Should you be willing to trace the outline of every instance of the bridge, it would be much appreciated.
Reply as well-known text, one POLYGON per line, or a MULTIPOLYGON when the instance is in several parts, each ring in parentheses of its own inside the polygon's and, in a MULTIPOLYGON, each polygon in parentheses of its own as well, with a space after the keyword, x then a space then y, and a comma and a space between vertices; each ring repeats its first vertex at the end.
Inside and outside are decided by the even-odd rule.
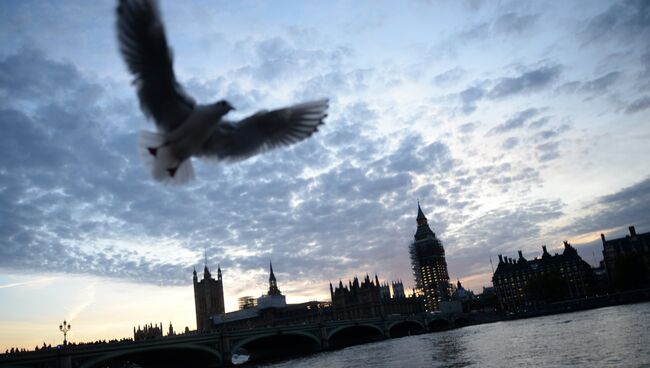
POLYGON ((337 320, 249 329, 227 330, 205 333, 198 332, 147 340, 88 345, 80 345, 9 355, 0 355, 0 367, 13 368, 87 368, 124 367, 132 363, 145 367, 181 367, 186 366, 211 368, 232 366, 232 355, 243 353, 250 356, 251 362, 273 359, 288 358, 294 356, 386 339, 443 330, 481 322, 473 316, 465 314, 422 314, 411 316, 392 315, 381 318, 372 318, 353 320, 337 320))

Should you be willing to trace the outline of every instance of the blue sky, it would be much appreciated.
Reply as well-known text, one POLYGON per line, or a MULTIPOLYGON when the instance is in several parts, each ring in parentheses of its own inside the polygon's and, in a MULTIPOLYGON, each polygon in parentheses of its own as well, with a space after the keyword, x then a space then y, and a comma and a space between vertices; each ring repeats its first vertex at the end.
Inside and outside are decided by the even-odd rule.
POLYGON ((490 282, 490 256, 515 254, 520 248, 528 258, 540 255, 542 243, 553 249, 569 239, 589 263, 600 256, 599 233, 621 237, 632 224, 641 232, 650 231, 650 144, 650 45, 650 5, 641 0, 572 2, 463 1, 361 2, 160 2, 179 80, 192 96, 205 103, 225 98, 238 108, 235 117, 322 97, 330 97, 330 114, 320 132, 305 142, 233 165, 196 161, 197 179, 186 187, 166 187, 152 181, 135 150, 138 131, 155 129, 139 110, 131 80, 116 48, 114 2, 2 2, 0 10, 0 203, 0 347, 58 341, 57 325, 65 318, 73 322, 72 340, 128 336, 133 325, 162 321, 195 328, 190 274, 194 266, 202 267, 204 249, 213 268, 219 262, 224 272, 227 311, 235 309, 237 296, 262 294, 266 290, 268 260, 272 258, 280 289, 291 302, 328 298, 328 283, 376 272, 382 280, 403 279, 408 287, 412 284, 407 247, 414 233, 418 197, 432 227, 445 245, 451 277, 478 291, 490 282))

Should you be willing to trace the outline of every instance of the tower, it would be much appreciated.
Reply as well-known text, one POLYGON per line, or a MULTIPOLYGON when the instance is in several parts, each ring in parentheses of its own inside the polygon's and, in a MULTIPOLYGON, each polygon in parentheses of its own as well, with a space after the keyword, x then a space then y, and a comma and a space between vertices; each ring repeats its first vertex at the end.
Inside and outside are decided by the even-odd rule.
POLYGON ((286 307, 286 297, 282 295, 277 285, 277 281, 274 274, 272 264, 270 261, 269 289, 266 295, 260 296, 257 300, 257 305, 259 310, 270 308, 281 308, 286 307))
POLYGON ((277 286, 277 282, 273 271, 272 263, 270 261, 270 267, 269 286, 269 290, 267 294, 268 295, 278 296, 282 294, 281 293, 277 286))
POLYGON ((217 279, 212 278, 210 271, 209 271, 206 258, 203 277, 202 281, 198 281, 196 269, 194 269, 193 276, 193 282, 195 301, 195 305, 197 324, 197 330, 210 330, 212 326, 211 321, 212 316, 225 313, 223 287, 221 270, 219 264, 217 271, 217 279))
POLYGON ((438 310, 440 301, 449 300, 449 279, 444 249, 440 241, 428 225, 428 221, 421 208, 418 201, 417 229, 414 236, 414 240, 410 247, 410 252, 412 267, 415 278, 417 292, 423 296, 425 301, 425 306, 428 311, 438 310))

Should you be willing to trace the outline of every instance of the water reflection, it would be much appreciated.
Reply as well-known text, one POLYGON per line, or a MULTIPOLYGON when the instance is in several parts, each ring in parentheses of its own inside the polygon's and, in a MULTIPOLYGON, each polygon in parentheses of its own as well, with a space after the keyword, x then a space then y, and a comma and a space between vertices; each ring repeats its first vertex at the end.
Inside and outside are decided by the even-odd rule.
POLYGON ((472 364, 467 358, 465 353, 467 349, 465 334, 453 333, 458 331, 454 331, 446 334, 445 339, 439 339, 433 342, 432 351, 433 349, 432 360, 434 362, 438 362, 447 367, 466 367, 472 364))

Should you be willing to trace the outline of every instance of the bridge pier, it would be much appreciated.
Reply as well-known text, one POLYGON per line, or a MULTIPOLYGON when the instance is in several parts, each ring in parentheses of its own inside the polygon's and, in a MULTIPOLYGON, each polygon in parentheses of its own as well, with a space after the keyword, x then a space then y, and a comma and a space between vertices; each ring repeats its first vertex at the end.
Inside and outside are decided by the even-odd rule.
POLYGON ((231 350, 231 343, 229 338, 224 338, 222 334, 220 348, 221 357, 222 355, 221 362, 221 367, 229 367, 233 365, 232 361, 231 350))
POLYGON ((321 323, 319 327, 320 335, 320 340, 321 350, 328 350, 329 348, 329 342, 327 330, 321 323))

